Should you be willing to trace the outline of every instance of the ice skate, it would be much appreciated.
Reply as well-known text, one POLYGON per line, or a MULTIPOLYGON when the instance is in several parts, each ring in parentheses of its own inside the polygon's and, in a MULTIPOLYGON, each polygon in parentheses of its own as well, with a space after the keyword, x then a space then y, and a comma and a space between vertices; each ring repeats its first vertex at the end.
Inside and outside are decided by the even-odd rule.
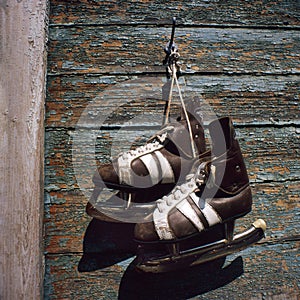
POLYGON ((193 99, 186 102, 183 99, 179 82, 177 77, 181 74, 178 60, 180 56, 174 41, 176 18, 173 18, 173 26, 170 41, 164 49, 166 55, 163 63, 166 67, 166 73, 169 80, 165 86, 166 98, 162 96, 166 101, 163 126, 145 145, 121 154, 109 164, 99 166, 93 178, 95 188, 91 199, 86 208, 87 213, 93 217, 104 220, 115 221, 136 219, 140 219, 152 212, 155 206, 154 201, 169 193, 176 184, 183 182, 195 161, 210 155, 206 151, 202 117, 199 113, 199 99, 193 99), (181 115, 179 120, 175 122, 169 122, 171 102, 175 85, 177 89, 181 104, 181 115), (107 201, 99 198, 102 194, 105 187, 116 191, 107 201))
POLYGON ((109 216, 114 215, 120 218, 134 216, 139 219, 153 212, 155 205, 154 201, 169 193, 174 187, 176 183, 180 183, 184 181, 186 176, 190 171, 195 161, 201 159, 210 155, 210 152, 206 152, 205 140, 202 120, 197 114, 197 109, 199 109, 199 104, 198 100, 191 100, 187 106, 187 115, 182 112, 180 120, 166 125, 148 141, 146 145, 137 148, 121 154, 109 164, 99 166, 93 177, 93 181, 95 188, 92 196, 86 208, 87 214, 97 219, 113 221, 119 221, 109 216), (102 194, 104 188, 115 190, 115 194, 111 194, 108 200, 98 199, 99 195, 106 196, 102 194), (128 210, 130 206, 130 213, 128 210))
POLYGON ((247 172, 238 142, 235 137, 234 128, 229 118, 222 118, 211 123, 209 129, 212 142, 212 158, 205 162, 196 162, 185 183, 176 186, 169 195, 157 201, 157 207, 151 217, 150 222, 137 224, 135 228, 135 238, 139 244, 139 252, 135 261, 136 267, 146 272, 163 272, 195 265, 219 258, 240 250, 258 241, 264 236, 265 224, 263 220, 255 221, 250 229, 234 236, 234 223, 236 219, 245 215, 251 211, 252 197, 247 172))

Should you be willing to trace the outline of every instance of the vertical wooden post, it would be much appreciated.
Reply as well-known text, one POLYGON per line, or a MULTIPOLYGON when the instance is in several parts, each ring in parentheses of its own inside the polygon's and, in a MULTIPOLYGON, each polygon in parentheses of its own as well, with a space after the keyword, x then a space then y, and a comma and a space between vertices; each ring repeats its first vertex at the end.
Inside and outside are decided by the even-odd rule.
POLYGON ((45 45, 47 33, 47 0, 0 0, 0 202, 0 299, 4 300, 19 299, 42 299, 43 276, 42 235, 43 198, 43 153, 45 80, 46 64, 46 49, 45 45))

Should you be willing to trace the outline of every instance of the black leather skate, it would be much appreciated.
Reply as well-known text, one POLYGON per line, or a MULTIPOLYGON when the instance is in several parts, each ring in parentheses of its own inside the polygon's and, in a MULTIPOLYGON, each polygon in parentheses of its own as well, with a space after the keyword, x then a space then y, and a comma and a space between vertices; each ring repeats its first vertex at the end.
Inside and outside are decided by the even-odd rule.
POLYGON ((229 118, 222 118, 209 124, 209 129, 212 141, 212 155, 209 160, 195 163, 192 172, 188 175, 185 183, 176 186, 169 195, 157 201, 157 207, 151 217, 151 222, 137 224, 135 228, 135 238, 139 243, 140 253, 135 262, 137 267, 148 272, 161 272, 202 263, 228 254, 241 249, 262 238, 264 234, 265 224, 263 220, 256 221, 250 231, 234 236, 233 232, 235 219, 240 218, 251 211, 252 199, 247 172, 238 142, 235 137, 234 128, 229 118), (157 250, 162 251, 161 244, 168 245, 168 252, 157 254, 157 250), (201 239, 208 242, 199 246, 201 239), (148 244, 155 253, 150 253, 148 244), (216 230, 214 235, 211 230, 216 230), (207 236, 208 229, 210 234, 207 236))
POLYGON ((90 201, 87 205, 86 210, 89 215, 98 219, 109 221, 120 221, 119 217, 124 220, 129 217, 128 208, 130 205, 131 217, 145 216, 153 212, 155 205, 154 201, 169 193, 174 187, 176 183, 180 183, 184 181, 186 176, 190 171, 195 161, 210 155, 210 152, 206 152, 205 140, 202 119, 197 114, 197 110, 199 106, 198 100, 191 100, 187 106, 187 119, 182 111, 181 119, 177 122, 169 123, 165 126, 149 140, 147 144, 130 151, 121 154, 110 164, 100 165, 93 178, 95 186, 94 192, 90 201), (109 201, 96 203, 99 195, 104 187, 112 189, 119 190, 118 194, 112 196, 109 201), (111 216, 118 216, 119 218, 112 218, 111 216))

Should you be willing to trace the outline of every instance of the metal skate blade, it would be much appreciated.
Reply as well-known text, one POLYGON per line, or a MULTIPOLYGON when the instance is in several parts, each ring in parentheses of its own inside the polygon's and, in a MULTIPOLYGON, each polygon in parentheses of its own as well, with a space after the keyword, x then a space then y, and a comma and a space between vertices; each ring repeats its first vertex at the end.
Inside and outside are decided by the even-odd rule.
POLYGON ((152 213, 155 207, 155 202, 145 203, 135 203, 132 201, 133 195, 126 192, 123 192, 112 190, 106 188, 101 191, 96 199, 88 204, 86 210, 88 215, 95 218, 99 220, 111 222, 124 222, 131 223, 144 222, 148 216, 152 213))
POLYGON ((145 250, 142 256, 138 256, 133 263, 136 268, 144 272, 159 273, 167 272, 189 267, 201 264, 221 258, 238 251, 240 251, 262 239, 266 228, 265 222, 260 219, 255 221, 249 229, 239 234, 235 235, 230 242, 225 238, 202 246, 186 250, 179 251, 178 255, 169 254, 154 256, 156 255, 152 252, 149 256, 145 250))

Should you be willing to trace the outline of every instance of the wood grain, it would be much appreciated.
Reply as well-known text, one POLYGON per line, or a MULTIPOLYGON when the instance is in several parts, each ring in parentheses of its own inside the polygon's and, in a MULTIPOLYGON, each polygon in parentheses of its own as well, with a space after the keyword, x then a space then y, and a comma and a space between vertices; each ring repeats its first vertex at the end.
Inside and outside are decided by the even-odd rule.
POLYGON ((1 200, 0 219, 0 275, 0 299, 40 299, 43 294, 42 290, 43 280, 42 226, 43 208, 43 167, 45 82, 46 64, 46 22, 47 18, 46 1, 31 0, 33 1, 0 1, 0 39, 1 43, 0 52, 0 68, 1 72, 0 81, 0 128, 1 134, 0 149, 0 196, 1 200))
MULTIPOLYGON (((133 146, 143 144, 155 131, 155 129, 133 129, 103 131, 93 130, 88 128, 77 133, 76 143, 71 142, 76 135, 75 131, 62 130, 46 131, 45 173, 46 177, 45 187, 48 191, 62 189, 73 189, 78 187, 78 179, 81 187, 88 188, 93 188, 91 179, 96 168, 96 160, 101 163, 106 163, 123 151, 128 150, 133 146)), ((243 128, 237 128, 237 134, 248 169, 250 179, 254 182, 283 182, 286 180, 299 180, 299 135, 294 127, 251 127, 243 128)))
MULTIPOLYGON (((45 163, 45 299, 234 299, 295 300, 299 298, 299 173, 299 34, 300 22, 298 1, 196 1, 184 2, 175 0, 167 3, 156 1, 98 1, 82 0, 78 1, 50 0, 50 16, 46 112, 45 163), (168 275, 156 276, 135 273, 130 263, 135 254, 135 245, 132 240, 133 224, 112 224, 93 220, 85 214, 85 207, 92 184, 91 178, 95 169, 95 162, 109 162, 111 157, 135 145, 143 144, 161 125, 164 103, 160 89, 166 81, 162 61, 164 57, 163 49, 169 40, 172 16, 178 17, 175 41, 181 54, 180 61, 185 81, 181 80, 185 100, 200 96, 206 123, 213 116, 232 116, 249 173, 254 200, 253 211, 237 222, 237 230, 243 229, 256 218, 263 217, 268 225, 266 238, 256 245, 228 258, 224 269, 212 264, 168 275)), ((178 94, 174 99, 171 118, 175 119, 179 112, 178 94)))
MULTIPOLYGON (((264 218, 267 224, 267 237, 262 243, 275 244, 290 240, 296 240, 300 238, 299 233, 299 212, 300 205, 298 201, 299 181, 288 181, 284 183, 252 183, 253 201, 253 211, 245 217, 237 221, 237 232, 243 230, 258 218, 264 218)), ((91 219, 85 212, 85 206, 88 200, 89 200, 83 192, 78 189, 68 191, 52 191, 46 193, 45 220, 46 237, 45 242, 47 254, 77 253, 83 251, 84 237, 88 231, 88 225, 91 219)), ((106 229, 99 230, 99 234, 105 231, 108 236, 107 247, 110 245, 109 239, 114 239, 113 234, 114 228, 118 228, 118 231, 122 231, 123 224, 106 224, 106 229)), ((96 236, 90 242, 95 244, 96 253, 102 247, 106 247, 104 243, 101 245, 96 236)), ((112 251, 125 251, 121 247, 117 248, 112 246, 112 251)), ((127 233, 131 238, 133 235, 133 229, 127 233)), ((126 232, 128 225, 124 225, 126 232)), ((127 242, 130 243, 130 237, 127 242)))
POLYGON ((138 24, 165 25, 170 25, 172 17, 176 16, 178 24, 188 26, 202 25, 211 26, 271 26, 299 26, 299 4, 296 0, 280 1, 256 1, 255 4, 237 0, 228 2, 218 1, 204 1, 206 0, 184 2, 175 0, 167 3, 163 3, 159 1, 105 1, 94 1, 84 0, 76 1, 76 5, 70 1, 51 0, 51 10, 50 15, 51 25, 92 24, 105 24, 134 25, 138 24))
MULTIPOLYGON (((130 260, 126 260, 115 265, 89 272, 79 272, 77 268, 83 264, 93 263, 91 257, 85 257, 81 254, 71 255, 47 255, 47 269, 49 281, 45 291, 47 299, 59 299, 62 294, 68 299, 81 299, 86 297, 92 299, 207 299, 208 294, 210 299, 230 299, 237 300, 246 298, 253 299, 263 299, 274 300, 279 299, 296 300, 299 294, 299 273, 297 267, 297 254, 299 242, 272 245, 259 245, 245 250, 236 255, 229 256, 223 268, 210 264, 178 272, 154 275, 135 272, 130 266, 130 260)), ((107 258, 104 254, 99 253, 98 259, 100 263, 107 258)))
MULTIPOLYGON (((75 127, 80 121, 82 115, 90 114, 95 118, 91 120, 89 127, 97 126, 101 121, 102 125, 122 125, 126 121, 141 116, 141 106, 146 123, 148 116, 152 115, 157 116, 161 123, 165 103, 162 99, 162 86, 166 82, 164 76, 126 76, 75 75, 71 76, 52 76, 48 78, 46 112, 46 126, 51 128, 68 127, 75 127)), ((276 124, 299 123, 299 76, 223 76, 186 76, 180 82, 185 102, 194 97, 200 97, 203 101, 203 112, 208 114, 212 111, 219 117, 229 115, 240 125, 259 124, 271 125, 276 124)), ((174 118, 178 113, 178 94, 175 90, 171 113, 174 118)))
MULTIPOLYGON (((48 70, 51 74, 90 73, 120 74, 154 72, 161 72, 161 67, 164 56, 163 47, 169 41, 170 29, 140 26, 136 27, 126 26, 122 27, 122 32, 118 26, 104 26, 66 27, 52 27, 49 37, 49 63, 48 70)), ((191 73, 199 72, 206 73, 236 73, 240 74, 249 73, 269 74, 274 73, 299 73, 299 32, 291 30, 287 31, 275 29, 254 29, 226 28, 195 28, 179 28, 176 32, 176 41, 181 57, 182 70, 191 73)))

